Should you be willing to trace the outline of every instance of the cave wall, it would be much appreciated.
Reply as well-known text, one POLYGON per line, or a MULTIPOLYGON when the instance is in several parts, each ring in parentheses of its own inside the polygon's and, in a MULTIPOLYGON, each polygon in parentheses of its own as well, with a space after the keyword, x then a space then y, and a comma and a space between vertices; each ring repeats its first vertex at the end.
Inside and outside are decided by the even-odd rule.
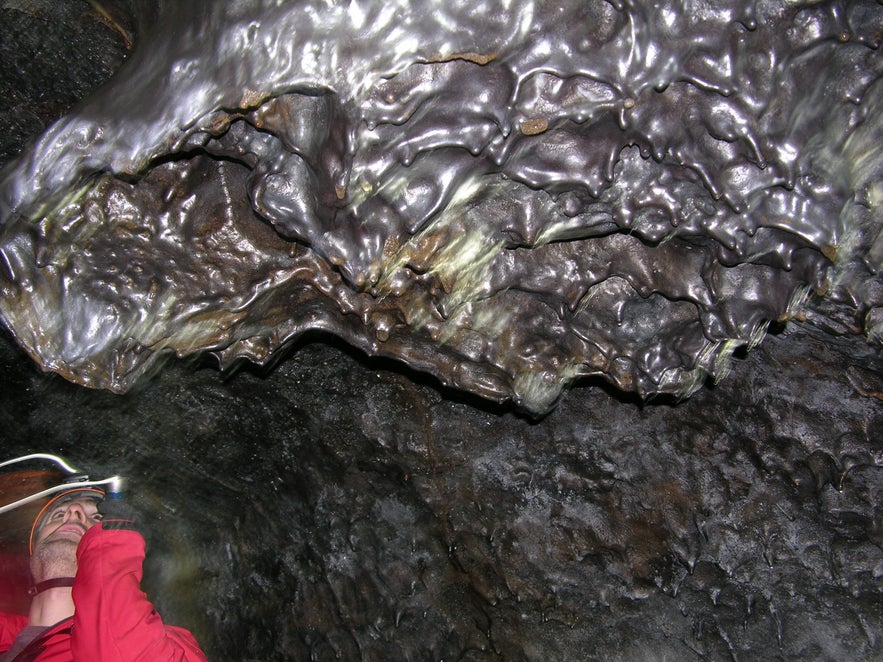
POLYGON ((878 344, 883 297, 883 151, 882 12, 872 0, 782 3, 757 0, 694 3, 590 0, 586 2, 470 0, 452 7, 427 0, 368 5, 238 0, 224 4, 133 3, 132 24, 145 26, 129 49, 124 25, 108 24, 126 48, 125 60, 110 78, 52 124, 4 169, 0 183, 0 319, 40 365, 82 385, 124 392, 167 356, 213 355, 223 370, 242 360, 263 364, 304 334, 327 331, 368 354, 400 360, 450 386, 541 415, 552 409, 563 390, 579 379, 600 376, 627 393, 685 395, 728 373, 732 351, 759 343, 770 324, 808 318, 834 333, 859 333, 878 344))
MULTIPOLYGON (((706 384, 687 400, 661 397, 647 401, 612 390, 601 379, 578 382, 548 415, 536 419, 451 389, 396 362, 370 358, 325 336, 303 338, 266 370, 243 364, 225 375, 200 362, 169 361, 158 374, 123 396, 83 388, 41 371, 5 332, 0 340, 0 416, 4 453, 10 456, 39 450, 60 453, 95 472, 127 475, 149 547, 145 587, 167 620, 194 630, 211 659, 811 659, 878 659, 883 655, 880 592, 883 558, 879 503, 883 486, 883 374, 879 346, 793 319, 747 353, 737 353, 728 379, 706 384)), ((75 93, 31 127, 13 123, 35 99, 4 109, 15 151, 116 65, 82 76, 58 47, 26 62, 4 57, 4 83, 55 52, 54 70, 75 93)), ((127 49, 116 26, 88 21, 91 48, 122 60, 127 49)), ((45 19, 46 3, 30 3, 32 20, 45 19)), ((33 24, 48 34, 66 20, 33 24)))
POLYGON ((880 514, 882 409, 879 355, 859 342, 838 342, 801 327, 771 337, 736 365, 737 376, 682 402, 637 402, 594 385, 576 388, 541 422, 440 388, 415 374, 321 342, 300 346, 269 375, 246 370, 224 380, 212 369, 176 364, 137 392, 121 396, 83 389, 38 371, 7 340, 3 345, 2 422, 7 453, 57 451, 94 470, 126 474, 149 542, 146 587, 168 621, 192 627, 212 659, 741 659, 876 659, 881 653, 880 581, 883 563, 880 514))

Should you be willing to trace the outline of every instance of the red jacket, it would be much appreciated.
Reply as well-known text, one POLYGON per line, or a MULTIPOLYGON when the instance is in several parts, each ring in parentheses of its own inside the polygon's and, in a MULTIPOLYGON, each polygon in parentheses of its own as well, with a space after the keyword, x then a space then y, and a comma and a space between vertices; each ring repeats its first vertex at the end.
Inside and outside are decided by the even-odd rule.
MULTIPOLYGON (((98 524, 88 530, 81 540, 77 549, 78 568, 72 591, 75 608, 74 616, 57 624, 29 645, 24 659, 42 662, 136 662, 204 662, 206 658, 192 634, 186 630, 165 624, 140 588, 146 543, 139 533, 129 530, 105 530, 98 524), (27 654, 42 648, 35 658, 27 654)), ((0 614, 0 653, 10 648, 17 634, 27 623, 27 618, 19 615, 0 614)))

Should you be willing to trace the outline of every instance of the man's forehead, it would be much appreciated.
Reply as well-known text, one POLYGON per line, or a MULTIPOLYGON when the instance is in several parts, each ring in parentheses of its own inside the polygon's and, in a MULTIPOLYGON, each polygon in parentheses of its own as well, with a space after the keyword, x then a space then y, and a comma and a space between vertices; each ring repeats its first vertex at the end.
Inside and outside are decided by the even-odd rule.
POLYGON ((87 494, 74 494, 67 497, 63 497, 56 502, 53 507, 68 505, 75 502, 88 502, 96 505, 101 499, 97 495, 87 494))

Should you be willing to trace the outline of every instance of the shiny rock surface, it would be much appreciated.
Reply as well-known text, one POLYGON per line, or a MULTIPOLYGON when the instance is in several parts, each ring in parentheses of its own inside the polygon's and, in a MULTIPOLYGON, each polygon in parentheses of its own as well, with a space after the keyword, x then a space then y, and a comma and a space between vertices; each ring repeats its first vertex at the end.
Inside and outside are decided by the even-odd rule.
POLYGON ((308 332, 330 333, 372 355, 396 358, 459 389, 541 414, 553 407, 565 385, 599 374, 625 392, 684 395, 727 372, 733 350, 757 343, 770 322, 809 316, 833 332, 861 333, 879 343, 881 240, 881 8, 878 2, 694 2, 498 2, 277 3, 253 1, 163 4, 137 18, 141 29, 130 57, 107 83, 49 129, 5 173, 0 184, 3 272, 0 314, 16 338, 43 367, 84 385, 125 392, 163 356, 213 353, 224 368, 241 359, 268 363, 279 348, 308 332))
MULTIPOLYGON (((123 473, 149 546, 144 585, 166 621, 192 629, 212 660, 443 659, 482 660, 879 660, 882 656, 883 367, 879 343, 879 111, 879 3, 690 3, 683 15, 660 3, 582 3, 591 31, 540 6, 494 37, 487 16, 435 14, 439 29, 472 20, 484 29, 471 46, 464 35, 422 43, 399 8, 401 52, 386 53, 384 76, 357 66, 372 43, 330 38, 321 54, 299 48, 294 64, 333 57, 336 88, 286 86, 267 97, 231 93, 207 124, 164 125, 158 112, 201 118, 214 99, 206 81, 235 86, 242 69, 269 63, 203 57, 231 52, 230 35, 274 48, 270 25, 308 32, 335 12, 283 22, 306 4, 270 9, 225 2, 232 14, 203 22, 189 55, 176 39, 192 22, 161 17, 180 8, 121 0, 15 0, 0 4, 0 121, 4 160, 34 139, 3 179, 5 280, 2 310, 13 331, 0 333, 0 425, 6 457, 37 451, 59 452, 95 474, 123 473), (531 381, 518 370, 561 371, 548 357, 587 351, 590 342, 617 354, 615 373, 577 379, 544 418, 525 417, 522 410, 545 411, 560 387, 550 376, 544 397, 494 405, 531 381), (666 362, 723 372, 731 349, 732 376, 682 399, 639 397, 653 370, 666 362), (166 352, 201 354, 205 341, 238 369, 223 375, 206 363, 174 361, 124 394, 81 388, 37 367, 49 367, 79 382, 124 391, 166 352), (783 308, 796 318, 772 323, 754 349, 715 346, 697 362, 693 352, 732 329, 781 316, 783 308), (594 56, 580 75, 533 67, 585 52, 594 56), (359 188, 327 189, 340 154, 359 188), (422 47, 446 54, 471 47, 463 58, 409 60, 422 47), (791 162, 795 181, 765 189, 791 162), (430 312, 418 325, 400 321, 409 310, 430 312), (639 348, 648 351, 640 372, 628 363, 639 348), (620 125, 619 104, 643 122, 620 125), (501 49, 492 60, 480 47, 496 38, 501 49), (646 136, 673 140, 654 154, 646 136), (526 38, 535 25, 549 52, 526 38), (40 138, 41 128, 86 98, 40 138), (609 387, 633 378, 634 395, 609 387), (118 77, 95 89, 125 59, 118 77), (738 191, 753 191, 740 213, 738 191), (135 154, 149 142, 157 157, 135 154)), ((337 18, 382 27, 382 7, 354 2, 337 18)), ((509 3, 497 25, 529 6, 509 3)))

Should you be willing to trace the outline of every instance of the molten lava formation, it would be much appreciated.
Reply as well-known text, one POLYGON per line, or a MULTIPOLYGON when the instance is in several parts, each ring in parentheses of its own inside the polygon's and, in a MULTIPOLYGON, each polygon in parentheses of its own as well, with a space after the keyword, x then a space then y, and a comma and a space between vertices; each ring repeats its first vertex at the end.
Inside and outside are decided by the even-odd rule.
POLYGON ((603 375, 621 389, 643 393, 689 393, 708 375, 720 377, 734 348, 759 341, 769 322, 805 314, 835 332, 863 332, 876 342, 882 333, 883 114, 883 11, 876 1, 783 3, 761 0, 674 2, 605 1, 359 2, 343 3, 169 3, 141 36, 133 56, 98 93, 53 126, 2 179, 2 319, 37 362, 80 384, 124 391, 162 355, 213 352, 225 367, 241 357, 264 363, 286 342, 313 329, 331 333, 373 355, 393 356, 458 388, 541 412, 552 406, 565 385, 583 375, 603 375))

